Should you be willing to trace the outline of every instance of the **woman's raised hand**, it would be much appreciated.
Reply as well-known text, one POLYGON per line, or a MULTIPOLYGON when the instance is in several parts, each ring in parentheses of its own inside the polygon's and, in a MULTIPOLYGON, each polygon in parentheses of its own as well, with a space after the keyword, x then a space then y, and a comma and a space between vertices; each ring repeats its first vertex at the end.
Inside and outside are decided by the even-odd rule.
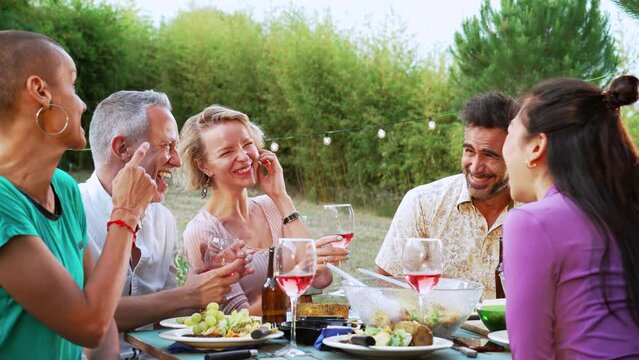
POLYGON ((276 156, 273 152, 263 149, 259 150, 259 162, 266 168, 267 174, 263 174, 262 169, 258 168, 258 181, 263 192, 274 200, 282 196, 287 196, 283 174, 283 170, 276 156))
POLYGON ((112 199, 114 208, 125 208, 130 210, 137 215, 139 219, 151 201, 157 190, 155 181, 146 173, 145 169, 139 165, 144 158, 149 148, 149 143, 144 141, 135 152, 129 162, 121 169, 113 180, 112 185, 112 199))

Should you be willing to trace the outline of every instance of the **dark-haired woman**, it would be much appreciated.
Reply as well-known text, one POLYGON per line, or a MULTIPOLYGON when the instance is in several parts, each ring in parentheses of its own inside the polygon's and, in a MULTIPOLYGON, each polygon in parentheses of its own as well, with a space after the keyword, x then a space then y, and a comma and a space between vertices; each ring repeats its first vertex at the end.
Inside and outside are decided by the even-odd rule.
POLYGON ((504 257, 507 280, 507 324, 511 347, 516 359, 594 359, 639 358, 639 172, 637 151, 621 123, 619 107, 636 102, 638 80, 633 76, 621 76, 613 81, 608 92, 583 81, 568 79, 551 80, 535 86, 525 98, 522 109, 510 125, 503 151, 510 179, 511 194, 514 200, 529 203, 510 211, 504 224, 504 257))

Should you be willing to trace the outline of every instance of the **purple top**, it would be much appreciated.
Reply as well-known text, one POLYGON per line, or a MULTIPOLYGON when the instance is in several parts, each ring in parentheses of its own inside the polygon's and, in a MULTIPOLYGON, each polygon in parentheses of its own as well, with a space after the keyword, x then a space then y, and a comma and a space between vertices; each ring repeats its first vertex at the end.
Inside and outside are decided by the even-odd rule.
POLYGON ((552 186, 542 200, 510 210, 503 225, 504 249, 504 262, 506 281, 508 334, 514 357, 518 359, 597 359, 639 358, 639 327, 633 322, 626 306, 625 284, 620 252, 615 243, 611 242, 609 247, 610 263, 606 280, 609 304, 617 316, 610 315, 606 307, 599 276, 605 241, 577 205, 552 186))

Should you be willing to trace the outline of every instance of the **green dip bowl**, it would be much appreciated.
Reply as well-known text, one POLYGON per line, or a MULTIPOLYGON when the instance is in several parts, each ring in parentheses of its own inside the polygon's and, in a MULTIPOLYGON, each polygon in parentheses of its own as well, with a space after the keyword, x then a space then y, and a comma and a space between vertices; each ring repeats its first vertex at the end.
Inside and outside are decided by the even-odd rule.
POLYGON ((480 318, 483 323, 491 332, 498 331, 506 329, 506 310, 505 305, 483 305, 477 309, 480 318))

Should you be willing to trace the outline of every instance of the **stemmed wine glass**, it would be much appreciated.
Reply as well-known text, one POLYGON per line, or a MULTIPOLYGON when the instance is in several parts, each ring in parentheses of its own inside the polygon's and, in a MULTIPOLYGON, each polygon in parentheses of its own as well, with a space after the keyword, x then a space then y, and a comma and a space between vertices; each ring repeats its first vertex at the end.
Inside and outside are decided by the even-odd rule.
POLYGON ((348 248, 354 236, 355 218, 351 204, 329 204, 323 206, 322 219, 322 227, 324 235, 338 235, 342 236, 343 240, 339 242, 335 242, 331 243, 332 246, 340 248, 348 248))
POLYGON ((418 293, 420 313, 420 322, 424 322, 423 296, 430 292, 437 284, 441 276, 443 259, 441 242, 439 239, 421 238, 407 238, 403 251, 402 261, 403 271, 408 283, 418 293))
MULTIPOLYGON (((330 243, 331 246, 341 248, 348 248, 354 236, 355 218, 351 204, 328 204, 323 206, 322 219, 322 230, 324 235, 341 235, 342 240, 338 242, 334 242, 330 243)), ((340 289, 329 294, 333 296, 345 296, 345 292, 341 286, 340 289)), ((341 268, 341 260, 338 264, 341 268)))
POLYGON ((313 239, 295 238, 280 238, 277 246, 275 250, 275 274, 279 287, 289 296, 291 303, 291 339, 288 346, 276 353, 277 356, 282 356, 291 357, 301 355, 305 355, 305 353, 297 348, 296 339, 296 304, 297 298, 305 292, 310 286, 316 270, 317 264, 317 258, 315 246, 313 239))

